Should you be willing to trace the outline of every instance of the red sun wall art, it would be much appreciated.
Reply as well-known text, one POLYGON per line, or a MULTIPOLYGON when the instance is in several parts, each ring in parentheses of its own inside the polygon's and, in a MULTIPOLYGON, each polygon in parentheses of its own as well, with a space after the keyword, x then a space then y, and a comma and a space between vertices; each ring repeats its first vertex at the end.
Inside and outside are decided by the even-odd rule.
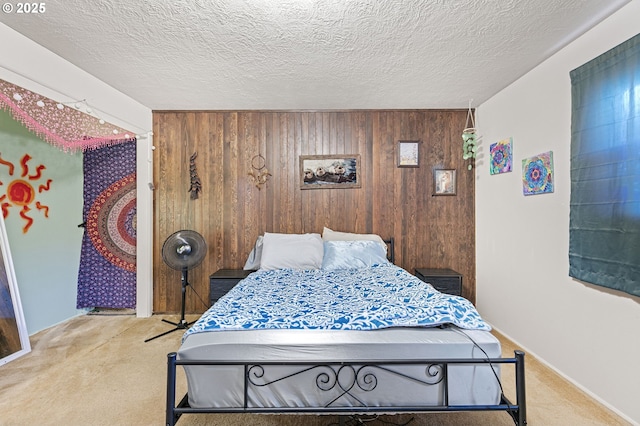
POLYGON ((39 194, 45 191, 50 191, 52 179, 47 179, 44 175, 45 165, 38 161, 32 163, 33 157, 27 153, 22 156, 18 165, 4 159, 0 152, 0 167, 5 168, 5 173, 0 173, 0 201, 3 217, 7 218, 13 210, 25 221, 21 231, 26 234, 32 225, 37 214, 44 218, 49 218, 49 207, 43 204, 37 199, 39 194), (2 177, 8 175, 9 179, 2 177))

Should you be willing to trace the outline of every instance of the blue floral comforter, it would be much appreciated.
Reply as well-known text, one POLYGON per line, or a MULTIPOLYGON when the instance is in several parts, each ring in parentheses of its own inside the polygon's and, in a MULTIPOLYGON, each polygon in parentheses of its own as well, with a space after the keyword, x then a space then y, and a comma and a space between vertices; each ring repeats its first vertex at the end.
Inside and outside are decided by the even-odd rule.
POLYGON ((464 298, 441 293, 401 268, 389 264, 362 269, 324 270, 320 269, 303 271, 288 269, 260 271, 251 274, 215 303, 185 334, 183 340, 190 334, 206 331, 264 329, 308 329, 367 330, 392 327, 430 327, 446 324, 453 324, 461 328, 469 329, 490 330, 472 304, 464 298))

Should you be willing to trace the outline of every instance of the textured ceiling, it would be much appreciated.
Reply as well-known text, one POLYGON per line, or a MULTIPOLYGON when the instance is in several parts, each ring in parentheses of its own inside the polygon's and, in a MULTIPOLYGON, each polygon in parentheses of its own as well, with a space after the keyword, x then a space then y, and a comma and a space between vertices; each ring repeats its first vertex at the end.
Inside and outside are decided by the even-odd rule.
POLYGON ((625 0, 232 0, 137 0, 47 0, 45 13, 39 14, 1 13, 0 21, 100 79, 151 109, 309 109, 466 108, 472 99, 474 107, 492 96, 629 1, 625 0))

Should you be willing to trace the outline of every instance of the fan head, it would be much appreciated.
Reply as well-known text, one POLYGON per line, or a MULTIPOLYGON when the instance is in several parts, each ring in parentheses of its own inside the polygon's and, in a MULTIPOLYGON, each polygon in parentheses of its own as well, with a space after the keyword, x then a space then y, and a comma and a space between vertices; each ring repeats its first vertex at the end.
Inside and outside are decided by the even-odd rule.
POLYGON ((162 248, 162 257, 165 263, 170 267, 177 270, 191 269, 199 265, 205 257, 207 246, 203 237, 195 231, 189 230, 180 230, 170 235, 165 241, 162 248))

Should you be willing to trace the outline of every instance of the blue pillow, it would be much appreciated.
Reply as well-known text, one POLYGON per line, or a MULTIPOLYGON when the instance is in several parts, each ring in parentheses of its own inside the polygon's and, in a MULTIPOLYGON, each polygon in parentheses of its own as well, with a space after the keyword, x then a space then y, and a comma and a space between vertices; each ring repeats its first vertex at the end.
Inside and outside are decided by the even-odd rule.
POLYGON ((322 269, 328 270, 345 269, 360 269, 388 263, 385 247, 377 241, 358 240, 356 241, 324 241, 324 254, 323 258, 322 269))

